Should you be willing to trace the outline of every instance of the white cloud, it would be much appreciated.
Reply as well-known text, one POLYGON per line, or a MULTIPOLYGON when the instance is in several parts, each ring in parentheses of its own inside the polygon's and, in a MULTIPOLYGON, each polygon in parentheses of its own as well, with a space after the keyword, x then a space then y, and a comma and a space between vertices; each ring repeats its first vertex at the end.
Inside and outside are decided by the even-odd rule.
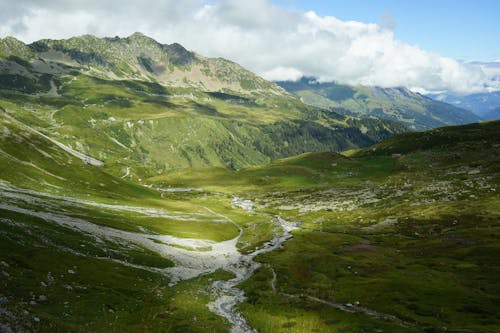
POLYGON ((262 74, 263 76, 269 80, 278 81, 282 80, 283 81, 296 81, 305 75, 305 74, 294 68, 288 67, 283 67, 279 66, 272 69, 262 74))
POLYGON ((313 12, 301 13, 272 4, 267 0, 238 1, 234 0, 205 1, 201 0, 153 0, 149 1, 121 0, 112 0, 104 2, 96 0, 46 0, 42 5, 33 0, 0 0, 0 8, 6 8, 0 14, 0 36, 13 35, 28 42, 43 38, 64 38, 87 33, 103 36, 126 36, 136 31, 140 31, 164 43, 179 42, 188 48, 209 56, 221 56, 235 61, 269 79, 278 80, 296 79, 302 75, 315 76, 321 81, 335 81, 352 84, 380 85, 385 87, 404 86, 419 91, 449 91, 457 93, 468 93, 500 89, 499 71, 493 64, 465 63, 433 53, 395 39, 392 30, 395 23, 388 13, 382 25, 352 21, 343 21, 331 16, 320 16, 313 12))

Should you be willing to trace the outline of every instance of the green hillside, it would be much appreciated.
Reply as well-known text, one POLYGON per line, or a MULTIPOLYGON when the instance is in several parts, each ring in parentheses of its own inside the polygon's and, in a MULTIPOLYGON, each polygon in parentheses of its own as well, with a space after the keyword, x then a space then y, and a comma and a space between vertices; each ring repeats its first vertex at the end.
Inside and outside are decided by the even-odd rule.
POLYGON ((264 265, 247 281, 241 285, 248 298, 239 308, 252 326, 262 332, 380 332, 496 332, 500 327, 500 322, 496 315, 500 309, 496 299, 500 289, 497 277, 500 272, 498 234, 500 226, 500 202, 498 194, 500 186, 500 121, 469 125, 440 128, 427 132, 398 135, 366 149, 344 155, 332 153, 310 153, 275 161, 270 164, 236 171, 216 170, 176 172, 151 179, 153 183, 181 186, 198 186, 215 191, 224 191, 253 200, 258 211, 281 215, 285 220, 298 222, 293 238, 280 249, 257 258, 264 265))
POLYGON ((179 44, 163 45, 141 34, 135 34, 126 38, 97 38, 89 35, 63 40, 43 40, 27 45, 12 38, 0 40, 0 107, 13 118, 78 151, 103 162, 106 170, 117 176, 142 178, 176 168, 214 166, 236 168, 268 162, 273 159, 309 151, 338 151, 367 146, 396 133, 406 131, 403 126, 395 122, 362 119, 341 115, 305 105, 276 85, 261 78, 227 60, 205 58, 183 48, 179 44))
POLYGON ((455 106, 434 100, 419 94, 414 93, 405 88, 386 88, 342 85, 334 82, 320 83, 311 78, 303 78, 296 82, 278 82, 278 84, 288 91, 300 97, 305 103, 319 107, 329 109, 337 113, 362 117, 386 119, 397 121, 402 123, 412 130, 424 130, 447 125, 456 125, 477 122, 481 119, 469 111, 455 106))

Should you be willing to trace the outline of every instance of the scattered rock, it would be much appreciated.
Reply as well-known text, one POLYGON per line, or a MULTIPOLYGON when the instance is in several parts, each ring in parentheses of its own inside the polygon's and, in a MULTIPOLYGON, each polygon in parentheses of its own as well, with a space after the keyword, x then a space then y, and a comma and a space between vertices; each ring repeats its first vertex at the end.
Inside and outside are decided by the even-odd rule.
POLYGON ((52 272, 48 272, 46 280, 47 284, 47 285, 51 285, 54 281, 54 279, 51 273, 52 272))

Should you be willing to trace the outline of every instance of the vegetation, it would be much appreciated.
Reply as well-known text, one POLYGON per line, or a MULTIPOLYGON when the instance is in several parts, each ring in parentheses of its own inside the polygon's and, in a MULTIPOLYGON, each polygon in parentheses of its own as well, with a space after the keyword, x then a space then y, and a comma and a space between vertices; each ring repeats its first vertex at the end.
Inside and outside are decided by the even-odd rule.
POLYGON ((278 82, 278 84, 288 91, 300 97, 305 103, 328 109, 341 114, 354 115, 360 117, 388 119, 400 122, 413 130, 423 130, 448 125, 456 125, 474 122, 480 119, 471 112, 452 105, 440 102, 410 91, 404 88, 386 88, 344 85, 333 82, 320 83, 313 78, 306 77, 296 82, 278 82))
POLYGON ((179 45, 162 45, 144 36, 134 35, 128 38, 113 40, 85 36, 62 41, 43 40, 29 46, 22 46, 36 53, 38 58, 21 58, 4 42, 0 47, 6 55, 0 61, 5 65, 0 76, 0 107, 12 117, 83 153, 103 161, 105 171, 121 178, 129 167, 128 179, 138 180, 174 169, 190 167, 220 166, 238 169, 247 166, 269 162, 273 159, 310 151, 338 151, 370 145, 393 134, 407 131, 402 125, 392 122, 347 117, 305 105, 272 83, 263 80, 233 63, 220 59, 207 59, 191 54, 179 45), (197 73, 194 66, 211 67, 210 73, 221 71, 218 78, 210 74, 197 73), (172 65, 173 69, 167 83, 161 73, 172 65), (173 58, 188 54, 192 57, 185 63, 173 58), (194 76, 193 71, 200 75, 199 81, 193 83, 185 78, 194 76), (130 59, 128 52, 138 55, 130 59))
MULTIPOLYGON (((264 332, 499 332, 499 253, 500 121, 395 135, 406 130, 396 122, 359 118, 305 105, 278 87, 225 60, 203 58, 177 45, 162 45, 138 33, 124 39, 84 36, 61 41, 43 40, 27 46, 11 37, 0 40, 1 76, 0 107, 0 330, 35 332, 228 332, 233 325, 248 326, 264 332), (123 58, 115 56, 129 47, 123 58), (189 78, 203 76, 195 82, 189 78)), ((346 101, 362 97, 356 87, 335 87, 328 96, 346 101)))
POLYGON ((457 127, 441 128, 428 132, 406 134, 394 137, 372 147, 345 156, 332 153, 311 153, 276 161, 269 165, 234 171, 216 169, 202 174, 175 172, 152 180, 172 183, 176 186, 198 186, 216 191, 225 191, 252 198, 261 210, 301 224, 299 228, 281 250, 273 251, 258 258, 264 265, 241 286, 246 292, 247 301, 239 307, 251 324, 261 332, 304 332, 359 331, 422 332, 458 331, 491 332, 499 329, 497 296, 500 291, 496 277, 499 273, 498 259, 499 203, 497 192, 499 184, 500 121, 457 127))

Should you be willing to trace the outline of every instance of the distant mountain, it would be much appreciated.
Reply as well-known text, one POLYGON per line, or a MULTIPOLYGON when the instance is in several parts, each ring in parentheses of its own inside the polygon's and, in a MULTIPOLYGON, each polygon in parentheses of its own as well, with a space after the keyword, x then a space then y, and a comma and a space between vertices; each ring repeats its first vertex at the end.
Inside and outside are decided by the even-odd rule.
POLYGON ((85 160, 102 162, 105 169, 115 175, 140 178, 177 168, 212 166, 238 168, 308 151, 337 151, 366 146, 407 129, 395 122, 356 118, 306 105, 277 85, 258 76, 231 61, 219 58, 207 58, 187 50, 179 44, 164 45, 139 33, 123 38, 99 38, 89 35, 62 40, 41 40, 28 45, 10 37, 0 39, 0 110, 8 116, 76 152, 89 157, 85 160))
POLYGON ((481 119, 471 112, 412 92, 405 88, 386 88, 362 86, 353 86, 340 84, 333 82, 321 83, 312 78, 305 77, 296 82, 286 81, 276 83, 289 92, 299 96, 301 100, 308 104, 329 109, 338 113, 357 116, 394 120, 402 123, 412 130, 423 130, 446 125, 455 125, 476 122, 481 119))
POLYGON ((497 108, 492 110, 488 112, 483 115, 483 118, 489 120, 500 120, 500 107, 497 108))
POLYGON ((428 96, 436 100, 441 101, 473 111, 477 115, 485 119, 493 120, 496 119, 500 119, 500 116, 498 110, 500 107, 500 91, 494 91, 496 92, 479 93, 467 95, 439 94, 432 94, 428 96))

